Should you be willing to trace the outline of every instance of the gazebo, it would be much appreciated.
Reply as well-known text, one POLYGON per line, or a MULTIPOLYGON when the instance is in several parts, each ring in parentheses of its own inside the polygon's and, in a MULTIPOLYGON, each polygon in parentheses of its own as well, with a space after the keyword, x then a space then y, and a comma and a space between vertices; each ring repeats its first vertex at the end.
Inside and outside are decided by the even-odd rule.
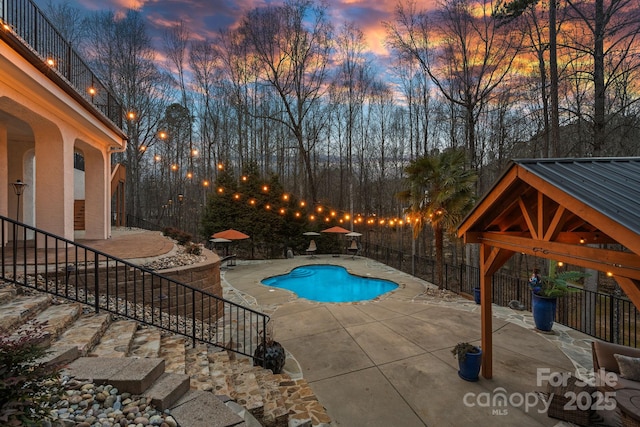
POLYGON ((458 229, 458 236, 464 238, 464 242, 480 244, 481 332, 483 353, 482 374, 484 378, 492 378, 492 313, 491 304, 492 276, 516 252, 606 272, 614 278, 636 307, 640 306, 640 157, 629 158, 530 159, 513 160, 504 173, 462 222, 458 229), (598 248, 598 244, 610 244, 607 248, 598 248))

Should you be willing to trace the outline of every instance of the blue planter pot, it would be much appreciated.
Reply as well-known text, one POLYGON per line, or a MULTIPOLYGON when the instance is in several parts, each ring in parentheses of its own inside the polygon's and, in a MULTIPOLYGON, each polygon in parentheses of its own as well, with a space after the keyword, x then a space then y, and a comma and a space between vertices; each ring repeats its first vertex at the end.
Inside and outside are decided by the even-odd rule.
POLYGON ((459 369, 458 374, 461 378, 467 381, 473 382, 478 381, 482 358, 482 350, 479 349, 479 353, 467 353, 464 360, 458 360, 459 365, 459 369))
POLYGON ((552 330, 552 327, 555 320, 557 298, 553 298, 545 297, 534 294, 532 294, 532 312, 535 325, 538 330, 547 332, 552 330))
POLYGON ((476 304, 480 304, 481 302, 480 297, 481 293, 480 292, 480 288, 474 288, 474 299, 476 304))

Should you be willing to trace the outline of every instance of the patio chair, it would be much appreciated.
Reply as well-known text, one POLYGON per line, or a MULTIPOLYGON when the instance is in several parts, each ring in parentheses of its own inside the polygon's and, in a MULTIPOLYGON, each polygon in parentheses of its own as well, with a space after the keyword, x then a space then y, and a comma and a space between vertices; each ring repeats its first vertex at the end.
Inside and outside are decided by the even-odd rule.
POLYGON ((355 240, 356 239, 352 240, 350 245, 347 249, 347 252, 352 255, 352 259, 354 259, 356 255, 358 255, 360 248, 357 241, 355 240))
POLYGON ((316 245, 315 240, 312 239, 309 244, 309 246, 306 250, 306 254, 311 255, 311 258, 315 258, 315 254, 317 250, 317 246, 316 245))

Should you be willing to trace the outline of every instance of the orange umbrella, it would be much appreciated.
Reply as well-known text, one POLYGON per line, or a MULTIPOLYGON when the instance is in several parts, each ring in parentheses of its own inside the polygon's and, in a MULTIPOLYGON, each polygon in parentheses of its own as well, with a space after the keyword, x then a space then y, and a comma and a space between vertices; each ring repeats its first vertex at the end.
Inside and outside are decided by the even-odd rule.
POLYGON ((335 226, 328 229, 322 230, 322 232, 329 233, 334 233, 345 234, 350 232, 350 231, 339 226, 335 226))
POLYGON ((215 233, 211 236, 214 238, 222 238, 232 240, 242 240, 251 237, 239 231, 233 229, 229 229, 227 230, 216 233, 215 233))

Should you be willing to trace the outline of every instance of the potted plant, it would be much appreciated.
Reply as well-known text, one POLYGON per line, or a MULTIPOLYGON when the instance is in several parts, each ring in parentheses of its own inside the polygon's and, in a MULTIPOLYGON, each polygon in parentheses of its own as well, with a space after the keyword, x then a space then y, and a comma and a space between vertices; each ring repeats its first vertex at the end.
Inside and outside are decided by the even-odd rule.
POLYGON ((286 360, 286 355, 285 350, 281 344, 273 339, 273 324, 271 321, 267 327, 267 328, 265 341, 258 344, 254 352, 254 366, 260 365, 266 369, 270 369, 275 374, 280 374, 284 367, 286 360))
POLYGON ((467 342, 459 342, 451 351, 452 353, 458 360, 459 367, 458 374, 464 380, 473 382, 478 381, 482 358, 482 351, 479 347, 467 342))
POLYGON ((572 288, 568 285, 582 278, 587 275, 579 271, 569 271, 555 272, 553 268, 549 276, 543 276, 537 280, 530 279, 529 284, 532 291, 532 312, 536 329, 545 332, 551 331, 555 318, 557 299, 565 296, 571 292, 577 291, 577 289, 572 288))
POLYGON ((481 302, 481 292, 480 287, 474 287, 473 292, 474 290, 474 300, 476 304, 480 304, 481 302))

